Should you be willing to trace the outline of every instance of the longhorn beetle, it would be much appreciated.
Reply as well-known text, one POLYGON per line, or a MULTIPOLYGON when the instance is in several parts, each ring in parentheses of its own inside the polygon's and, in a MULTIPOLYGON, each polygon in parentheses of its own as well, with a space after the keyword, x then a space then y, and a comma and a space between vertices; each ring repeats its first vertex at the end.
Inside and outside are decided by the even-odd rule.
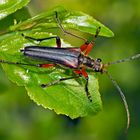
POLYGON ((127 129, 129 128, 130 120, 130 115, 127 102, 125 97, 121 89, 117 83, 108 72, 107 69, 108 66, 119 63, 130 61, 136 59, 140 57, 140 54, 137 54, 131 57, 120 60, 113 62, 106 63, 104 64, 100 58, 94 59, 90 58, 88 55, 92 48, 93 48, 95 40, 97 37, 102 27, 98 27, 94 36, 93 40, 89 42, 84 38, 76 35, 65 30, 61 24, 61 21, 59 20, 57 12, 55 12, 56 17, 55 18, 57 23, 61 30, 65 33, 83 40, 84 44, 79 47, 81 48, 62 48, 61 46, 61 42, 60 37, 56 36, 54 36, 46 38, 42 38, 38 39, 27 36, 21 35, 23 36, 27 39, 30 39, 42 42, 41 41, 55 38, 57 47, 56 48, 45 46, 27 46, 23 49, 20 51, 22 52, 24 56, 30 57, 33 59, 37 59, 44 60, 49 62, 51 63, 43 64, 28 64, 17 62, 12 62, 4 60, 0 60, 0 63, 12 64, 17 65, 22 65, 38 67, 47 68, 54 67, 58 65, 72 69, 75 74, 77 74, 77 76, 65 77, 49 83, 45 84, 44 83, 40 85, 42 88, 46 88, 55 84, 58 84, 59 82, 71 79, 75 79, 80 77, 84 77, 86 81, 85 86, 85 91, 88 98, 90 102, 92 102, 92 98, 88 90, 88 79, 89 81, 88 75, 85 68, 89 68, 93 70, 94 72, 105 73, 109 78, 120 94, 124 104, 126 110, 127 116, 127 129))

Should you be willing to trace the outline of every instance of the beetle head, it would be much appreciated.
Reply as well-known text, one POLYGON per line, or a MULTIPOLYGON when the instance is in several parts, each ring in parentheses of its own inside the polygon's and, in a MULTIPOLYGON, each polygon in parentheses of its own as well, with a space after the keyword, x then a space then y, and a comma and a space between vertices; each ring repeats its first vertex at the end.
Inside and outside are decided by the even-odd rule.
POLYGON ((101 59, 99 58, 98 58, 94 60, 93 70, 96 72, 105 73, 107 71, 106 68, 108 65, 107 64, 103 64, 101 59))

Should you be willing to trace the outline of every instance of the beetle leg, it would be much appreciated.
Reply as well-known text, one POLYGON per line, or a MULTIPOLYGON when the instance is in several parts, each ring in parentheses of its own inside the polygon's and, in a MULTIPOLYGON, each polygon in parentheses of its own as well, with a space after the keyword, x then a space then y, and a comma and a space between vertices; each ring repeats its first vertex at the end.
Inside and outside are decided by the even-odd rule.
POLYGON ((86 94, 90 102, 91 101, 92 103, 91 94, 89 93, 88 86, 88 82, 89 78, 87 72, 83 69, 81 70, 83 77, 84 75, 85 81, 86 79, 85 90, 86 94))
POLYGON ((86 81, 85 87, 85 91, 87 96, 90 102, 91 101, 92 103, 91 94, 89 93, 88 86, 88 80, 89 80, 87 72, 83 69, 79 70, 74 70, 75 73, 79 75, 84 77, 86 81))
POLYGON ((89 43, 87 42, 86 42, 80 46, 80 49, 83 53, 85 51, 89 43))
POLYGON ((98 36, 100 32, 101 28, 100 25, 96 30, 96 34, 94 36, 94 42, 95 40, 98 36))
POLYGON ((39 66, 43 68, 47 68, 54 67, 56 65, 54 64, 39 64, 39 66))
POLYGON ((90 42, 92 43, 89 43, 84 54, 87 56, 94 46, 94 42, 90 42))
POLYGON ((11 64, 12 65, 16 65, 29 66, 38 67, 47 68, 54 67, 56 65, 54 64, 30 64, 19 62, 13 62, 4 60, 0 60, 0 63, 11 64))
POLYGON ((82 76, 82 74, 81 70, 74 70, 74 74, 75 73, 82 76))
POLYGON ((13 62, 5 60, 0 60, 0 63, 2 63, 14 65, 18 65, 29 66, 40 67, 40 65, 38 64, 30 64, 18 62, 13 62))
POLYGON ((51 39, 55 38, 56 40, 56 44, 58 48, 61 48, 61 40, 59 36, 55 36, 43 38, 34 38, 29 36, 25 36, 23 33, 22 35, 25 39, 29 39, 41 42, 42 41, 51 39))
POLYGON ((94 42, 90 42, 92 43, 87 43, 83 44, 80 48, 83 53, 84 51, 84 55, 87 56, 92 49, 94 45, 94 42))
POLYGON ((81 77, 80 74, 79 76, 75 76, 64 78, 59 79, 49 83, 45 84, 41 84, 42 89, 43 88, 46 88, 53 85, 60 83, 61 81, 65 81, 71 79, 73 79, 81 77))
POLYGON ((64 29, 64 28, 61 23, 60 19, 59 19, 57 11, 55 11, 55 18, 57 23, 59 27, 62 31, 63 32, 66 34, 68 34, 75 37, 80 39, 83 40, 85 41, 83 42, 87 42, 87 39, 84 38, 74 34, 64 29))
POLYGON ((90 102, 92 102, 91 95, 88 89, 88 82, 89 78, 88 77, 84 78, 86 79, 85 90, 87 96, 90 102))
POLYGON ((94 36, 94 40, 90 42, 91 43, 86 42, 82 45, 81 46, 80 48, 83 53, 84 51, 85 56, 87 56, 94 46, 94 43, 99 34, 99 33, 101 29, 101 27, 98 27, 96 31, 96 34, 94 36))

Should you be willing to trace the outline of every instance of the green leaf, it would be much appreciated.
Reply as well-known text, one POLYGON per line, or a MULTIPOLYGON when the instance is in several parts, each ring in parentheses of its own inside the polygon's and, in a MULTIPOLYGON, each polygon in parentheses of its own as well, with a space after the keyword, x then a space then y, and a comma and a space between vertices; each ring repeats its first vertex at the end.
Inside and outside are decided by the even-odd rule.
POLYGON ((0 20, 4 18, 10 14, 13 13, 19 9, 20 9, 26 5, 27 5, 27 3, 31 0, 4 0, 0 1, 0 20))
POLYGON ((23 7, 23 8, 16 11, 16 12, 9 15, 1 20, 0 21, 0 32, 1 34, 7 32, 8 32, 9 26, 13 25, 15 21, 16 22, 18 23, 23 21, 31 17, 30 15, 27 7, 23 7))
POLYGON ((74 11, 68 10, 62 7, 57 7, 51 10, 40 14, 34 17, 16 25, 11 27, 10 30, 23 30, 33 28, 44 28, 48 29, 53 28, 57 28, 58 26, 56 22, 55 16, 55 12, 59 13, 58 14, 58 16, 62 24, 65 29, 72 29, 87 33, 94 34, 99 26, 101 27, 101 30, 99 35, 103 36, 110 37, 114 36, 113 32, 108 28, 92 17, 82 12, 76 11, 74 11))
MULTIPOLYGON (((90 102, 87 97, 84 90, 85 80, 82 78, 70 80, 65 81, 53 86, 51 86, 45 89, 41 88, 40 84, 52 82, 53 81, 63 77, 69 77, 74 75, 74 74, 71 69, 67 69, 59 67, 50 68, 48 69, 29 66, 2 64, 3 67, 7 75, 10 80, 16 83, 20 86, 24 86, 26 89, 31 99, 35 101, 38 105, 41 105, 46 108, 52 109, 58 114, 64 114, 71 117, 71 118, 75 118, 85 116, 89 114, 94 114, 98 113, 101 109, 102 105, 101 104, 101 100, 100 95, 98 89, 99 91, 98 81, 95 73, 91 72, 89 72, 89 90, 92 96, 93 102, 90 102)), ((21 36, 21 32, 15 32, 13 35, 13 33, 9 35, 9 38, 3 40, 0 45, 0 58, 9 61, 27 63, 41 63, 36 60, 34 61, 24 56, 23 55, 20 51, 22 49, 26 46, 32 45, 36 45, 37 42, 35 41, 28 40, 21 36)), ((38 38, 42 38, 52 36, 54 35, 41 31, 37 31, 31 30, 33 31, 24 32, 24 34, 33 37, 38 38)), ((39 45, 46 46, 56 46, 55 39, 50 39, 52 40, 47 40, 40 43, 39 45)), ((63 46, 68 47, 73 47, 66 42, 62 42, 63 46)))

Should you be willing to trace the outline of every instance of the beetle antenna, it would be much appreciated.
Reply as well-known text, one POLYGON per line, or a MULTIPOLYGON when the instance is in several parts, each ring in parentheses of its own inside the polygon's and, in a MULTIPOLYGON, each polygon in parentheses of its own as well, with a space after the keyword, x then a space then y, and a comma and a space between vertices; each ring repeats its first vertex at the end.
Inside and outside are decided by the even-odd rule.
POLYGON ((126 112, 127 116, 127 122, 126 131, 127 131, 130 125, 130 115, 128 106, 125 95, 124 94, 121 89, 117 83, 107 71, 106 73, 107 75, 112 82, 114 86, 118 91, 123 101, 126 112))
POLYGON ((113 62, 109 62, 106 64, 107 66, 119 63, 131 61, 139 58, 140 56, 140 54, 136 54, 136 55, 130 57, 120 60, 115 61, 113 62))

